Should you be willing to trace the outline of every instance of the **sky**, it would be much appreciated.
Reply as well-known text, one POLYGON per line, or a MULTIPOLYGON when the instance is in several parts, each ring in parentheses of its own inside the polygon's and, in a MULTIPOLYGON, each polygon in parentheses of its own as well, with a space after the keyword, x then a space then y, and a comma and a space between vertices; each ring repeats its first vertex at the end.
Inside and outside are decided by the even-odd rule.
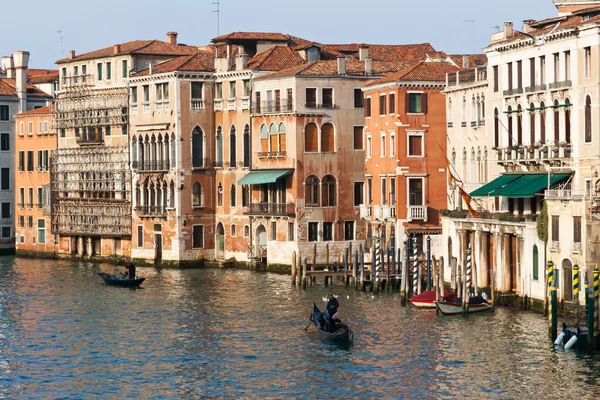
POLYGON ((431 43, 435 49, 449 54, 462 53, 480 53, 489 41, 491 34, 500 29, 505 21, 513 21, 516 30, 522 30, 522 21, 528 19, 539 20, 557 15, 552 0, 280 0, 149 0, 142 1, 104 0, 97 2, 86 2, 70 0, 31 0, 13 2, 3 7, 2 13, 10 18, 3 18, 2 31, 0 35, 0 55, 9 55, 16 50, 30 51, 30 68, 57 68, 55 62, 73 49, 79 54, 133 40, 166 39, 166 31, 179 32, 179 42, 191 45, 206 45, 213 37, 235 31, 282 32, 320 43, 357 43, 390 44, 431 43))

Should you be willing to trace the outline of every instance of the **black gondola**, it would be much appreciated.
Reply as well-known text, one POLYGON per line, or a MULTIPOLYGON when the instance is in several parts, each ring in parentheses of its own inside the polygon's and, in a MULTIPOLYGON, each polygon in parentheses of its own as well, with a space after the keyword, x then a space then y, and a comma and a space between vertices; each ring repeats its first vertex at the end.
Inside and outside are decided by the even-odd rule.
POLYGON ((332 333, 322 328, 321 317, 323 313, 318 308, 315 303, 314 305, 313 313, 311 313, 310 319, 313 323, 317 329, 321 338, 338 342, 351 342, 354 337, 354 332, 349 328, 348 324, 338 321, 335 329, 332 333))
POLYGON ((140 285, 145 279, 145 278, 130 279, 123 275, 114 275, 103 272, 97 272, 103 278, 104 282, 111 285, 129 287, 136 287, 140 285))

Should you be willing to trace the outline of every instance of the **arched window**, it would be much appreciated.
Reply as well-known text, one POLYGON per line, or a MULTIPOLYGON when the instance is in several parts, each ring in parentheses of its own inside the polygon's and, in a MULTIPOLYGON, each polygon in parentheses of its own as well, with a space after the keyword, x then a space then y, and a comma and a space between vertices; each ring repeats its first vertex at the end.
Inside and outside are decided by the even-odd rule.
POLYGON ((330 123, 324 123, 321 128, 321 152, 335 152, 334 145, 334 126, 330 123))
POLYGON ((481 111, 481 120, 482 122, 485 118, 485 98, 483 94, 481 97, 480 107, 481 111))
POLYGON ((462 176, 465 180, 468 176, 467 171, 467 152, 466 148, 463 148, 462 163, 462 176))
POLYGON ((236 160, 237 162, 236 155, 236 130, 235 126, 232 126, 230 130, 230 149, 229 147, 230 155, 230 167, 233 168, 236 166, 236 160))
POLYGON ((244 128, 243 139, 243 147, 244 145, 243 154, 243 166, 245 167, 249 167, 250 161, 250 156, 251 152, 250 145, 250 129, 248 124, 246 124, 244 128))
POLYGON ((175 195, 174 182, 172 182, 170 183, 169 192, 169 207, 174 208, 175 208, 175 195))
POLYGON ((319 180, 316 176, 312 175, 307 177, 305 183, 305 202, 307 207, 319 207, 319 180))
POLYGON ((236 236, 236 225, 234 224, 232 224, 230 228, 231 232, 231 235, 229 236, 236 236))
POLYGON ((475 150, 471 147, 470 167, 470 171, 469 178, 470 183, 475 183, 476 181, 477 170, 475 150))
POLYGON ((476 99, 474 95, 472 97, 472 102, 471 121, 473 121, 473 122, 477 120, 477 115, 478 109, 477 111, 478 104, 476 103, 476 99))
POLYGON ((482 182, 488 182, 488 170, 489 172, 488 163, 488 154, 487 147, 484 147, 483 162, 483 173, 482 182))
POLYGON ((318 152, 318 129, 317 125, 313 123, 310 123, 305 126, 305 152, 318 152))
POLYGON ((545 103, 541 101, 540 106, 540 141, 542 145, 546 143, 546 112, 545 103))
POLYGON ((266 125, 262 123, 260 130, 260 132, 261 152, 266 153, 269 151, 269 138, 268 129, 266 125))
POLYGON ((534 245, 533 250, 533 279, 535 280, 539 280, 539 258, 538 249, 537 245, 534 245))
POLYGON ((285 152, 287 151, 286 138, 286 126, 283 122, 279 124, 279 128, 278 130, 279 134, 279 138, 280 152, 285 152))
POLYGON ((244 237, 249 237, 250 233, 250 229, 249 225, 245 225, 244 228, 244 237))
POLYGON ((500 147, 499 140, 499 121, 498 110, 496 107, 494 110, 494 145, 495 149, 500 147))
POLYGON ((224 191, 223 187, 221 183, 219 183, 217 191, 217 206, 222 207, 223 205, 223 191, 224 191))
POLYGON ((556 145, 560 140, 559 135, 560 128, 559 108, 559 104, 558 100, 555 100, 554 103, 554 140, 556 145))
POLYGON ((336 206, 336 179, 330 175, 326 175, 322 181, 322 207, 332 207, 336 206))
POLYGON ((531 103, 530 106, 530 144, 534 144, 535 142, 535 113, 534 109, 535 107, 533 103, 531 103))
POLYGON ((164 160, 163 158, 165 169, 168 169, 175 166, 174 165, 170 156, 170 143, 169 134, 165 134, 164 141, 164 148, 163 153, 164 151, 164 160))
POLYGON ((135 189, 135 202, 134 206, 136 207, 140 207, 144 204, 141 203, 142 198, 141 197, 141 192, 139 183, 137 183, 135 189))
POLYGON ((571 123, 570 119, 571 107, 570 100, 567 98, 565 101, 565 142, 570 144, 571 140, 571 123))
POLYGON ((199 182, 195 182, 192 187, 192 206, 195 207, 203 207, 204 205, 204 193, 203 188, 200 184, 199 182))
POLYGON ((243 185, 242 188, 242 207, 247 207, 249 202, 249 186, 245 185, 243 185))
POLYGON ((223 167, 224 156, 223 153, 223 138, 222 129, 220 125, 217 129, 216 138, 216 157, 217 167, 223 167))
POLYGON ((236 207, 236 188, 235 184, 233 184, 231 185, 230 194, 230 201, 231 207, 236 207))
POLYGON ((466 126, 466 96, 463 96, 462 107, 462 122, 465 122, 464 126, 465 124, 466 126))
POLYGON ((279 150, 279 146, 278 141, 279 137, 278 136, 277 125, 273 123, 271 123, 269 127, 270 147, 270 151, 273 152, 278 152, 279 150))
POLYGON ((518 110, 517 117, 517 141, 519 145, 523 144, 523 134, 522 113, 522 109, 520 103, 517 107, 517 112, 518 110))
POLYGON ((507 114, 507 120, 508 140, 508 144, 506 145, 510 146, 514 145, 514 139, 513 124, 512 107, 508 105, 507 114))
POLYGON ((132 167, 133 169, 137 169, 139 164, 138 163, 138 151, 137 140, 135 136, 132 139, 132 144, 133 142, 132 149, 132 167))
POLYGON ((192 168, 200 168, 205 167, 204 154, 204 135, 202 130, 199 127, 195 127, 192 133, 192 168))
POLYGON ((592 141, 592 124, 591 117, 592 119, 591 108, 591 98, 588 94, 588 96, 586 96, 585 105, 585 142, 588 143, 592 141))

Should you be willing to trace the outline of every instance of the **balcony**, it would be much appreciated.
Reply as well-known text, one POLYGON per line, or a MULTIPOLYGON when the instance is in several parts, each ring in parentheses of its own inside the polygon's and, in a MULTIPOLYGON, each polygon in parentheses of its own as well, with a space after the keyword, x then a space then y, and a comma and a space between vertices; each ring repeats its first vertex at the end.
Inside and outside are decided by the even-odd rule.
POLYGON ((480 119, 479 121, 478 119, 478 126, 485 126, 485 121, 484 119, 480 119))
POLYGON ((583 249, 582 248, 582 243, 580 242, 575 242, 573 243, 572 252, 574 254, 582 254, 583 249))
POLYGON ((447 122, 447 126, 448 128, 452 128, 453 127, 453 123, 451 122, 447 122))
POLYGON ((203 99, 192 99, 191 102, 191 109, 196 111, 203 110, 204 110, 205 106, 205 103, 203 99))
POLYGON ((571 144, 562 142, 557 143, 549 142, 543 145, 539 143, 532 145, 516 145, 497 149, 498 155, 498 163, 502 165, 531 164, 543 164, 547 163, 558 164, 565 164, 571 157, 571 144))
POLYGON ((415 220, 422 220, 427 223, 427 211, 428 207, 426 206, 419 206, 409 205, 408 208, 408 214, 407 219, 409 222, 415 220))
POLYGON ((477 121, 471 121, 471 127, 476 127, 477 125, 477 121))
POLYGON ((223 168, 224 164, 224 161, 222 160, 216 160, 218 161, 213 161, 213 163, 212 163, 214 168, 223 168))
POLYGON ((279 158, 286 158, 287 156, 287 152, 285 151, 281 151, 279 152, 258 152, 257 155, 259 159, 279 158))
POLYGON ((551 252, 555 252, 559 253, 560 251, 560 243, 561 242, 557 241, 552 240, 550 246, 550 250, 551 252))
POLYGON ((241 98, 241 109, 244 110, 249 109, 250 107, 250 98, 247 96, 241 98))
POLYGON ((104 142, 102 133, 100 131, 96 132, 94 131, 88 132, 84 129, 80 134, 76 136, 76 142, 81 145, 90 145, 103 144, 104 142))
POLYGON ((292 217, 296 215, 295 208, 295 204, 291 203, 250 203, 249 206, 248 211, 244 214, 248 215, 259 216, 287 216, 292 217))
POLYGON ((360 207, 360 218, 363 219, 370 220, 372 215, 372 206, 370 205, 364 204, 360 204, 359 209, 360 207))
POLYGON ((514 88, 512 89, 504 90, 503 93, 503 97, 512 96, 523 94, 523 88, 514 88))
POLYGON ((462 121, 461 123, 461 127, 467 127, 467 122, 466 121, 462 121))
POLYGON ((223 100, 221 99, 214 99, 214 111, 222 111, 223 109, 223 100))
POLYGON ((572 81, 570 80, 564 80, 566 81, 554 82, 549 84, 549 88, 550 90, 554 90, 570 88, 572 85, 572 81))
POLYGON ((236 99, 235 97, 233 98, 229 98, 227 102, 227 110, 230 111, 235 111, 236 109, 236 99))
POLYGON ((135 207, 135 209, 138 215, 139 216, 143 217, 144 216, 163 216, 167 214, 167 207, 163 206, 153 205, 146 205, 144 206, 139 206, 135 207))
POLYGON ((547 90, 547 85, 545 84, 540 84, 538 85, 534 85, 525 88, 525 92, 528 93, 538 92, 547 90))
POLYGON ((146 160, 142 161, 132 161, 132 169, 140 171, 165 171, 169 170, 170 166, 169 160, 146 160))
POLYGON ((264 101, 260 103, 254 102, 253 109, 253 113, 258 114, 267 114, 288 113, 293 112, 293 102, 292 100, 276 102, 278 101, 264 101))

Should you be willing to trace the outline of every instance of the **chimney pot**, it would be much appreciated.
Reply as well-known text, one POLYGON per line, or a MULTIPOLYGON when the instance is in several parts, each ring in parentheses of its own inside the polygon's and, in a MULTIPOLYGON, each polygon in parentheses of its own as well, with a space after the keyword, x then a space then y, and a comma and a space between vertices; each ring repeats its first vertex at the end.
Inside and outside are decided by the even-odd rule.
POLYGON ((26 85, 26 71, 28 67, 28 64, 30 53, 26 51, 15 51, 13 54, 14 64, 16 71, 15 78, 17 95, 19 99, 19 112, 26 111, 27 100, 26 85))
POLYGON ((119 44, 114 44, 113 47, 113 53, 116 54, 120 53, 121 51, 121 45, 119 44))
POLYGON ((368 47, 366 46, 362 46, 360 47, 359 48, 359 59, 360 61, 364 61, 367 56, 368 58, 368 47))
POLYGON ((69 53, 69 59, 74 59, 75 57, 75 50, 70 50, 69 53))
POLYGON ((153 64, 151 61, 148 65, 149 73, 149 75, 152 75, 153 71, 153 64))
POLYGON ((172 32, 167 32, 168 43, 174 45, 178 44, 177 43, 177 41, 178 33, 176 32, 170 31, 172 32))
POLYGON ((15 76, 15 69, 13 56, 9 56, 3 56, 2 59, 2 66, 6 74, 6 78, 13 79, 15 76))

